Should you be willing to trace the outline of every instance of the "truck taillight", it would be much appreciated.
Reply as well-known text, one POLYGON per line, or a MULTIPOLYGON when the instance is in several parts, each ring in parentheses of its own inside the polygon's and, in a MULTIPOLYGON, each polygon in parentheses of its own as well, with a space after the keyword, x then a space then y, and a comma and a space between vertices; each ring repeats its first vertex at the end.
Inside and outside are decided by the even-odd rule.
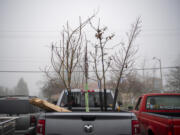
POLYGON ((45 120, 38 120, 37 129, 37 135, 45 135, 45 120))
POLYGON ((139 121, 137 120, 132 120, 132 135, 139 135, 140 133, 139 121))
POLYGON ((31 126, 35 126, 36 124, 36 117, 33 115, 31 115, 30 118, 30 124, 31 126))

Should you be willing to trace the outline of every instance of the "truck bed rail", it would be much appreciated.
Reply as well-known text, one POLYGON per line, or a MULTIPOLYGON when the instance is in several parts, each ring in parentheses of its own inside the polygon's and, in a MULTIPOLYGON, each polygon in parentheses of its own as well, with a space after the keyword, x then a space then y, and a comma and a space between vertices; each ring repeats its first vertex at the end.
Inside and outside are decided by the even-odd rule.
POLYGON ((0 135, 14 135, 15 127, 15 120, 18 118, 14 117, 0 117, 0 135))

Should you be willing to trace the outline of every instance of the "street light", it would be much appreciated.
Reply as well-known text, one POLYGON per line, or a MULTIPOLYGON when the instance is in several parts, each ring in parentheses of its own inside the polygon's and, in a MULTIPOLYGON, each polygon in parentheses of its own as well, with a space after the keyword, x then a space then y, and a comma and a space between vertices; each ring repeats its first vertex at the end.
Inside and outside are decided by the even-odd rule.
POLYGON ((163 90, 163 83, 162 70, 162 66, 161 59, 157 58, 158 57, 153 57, 153 60, 156 60, 154 59, 158 60, 160 66, 160 70, 161 82, 161 87, 163 90))

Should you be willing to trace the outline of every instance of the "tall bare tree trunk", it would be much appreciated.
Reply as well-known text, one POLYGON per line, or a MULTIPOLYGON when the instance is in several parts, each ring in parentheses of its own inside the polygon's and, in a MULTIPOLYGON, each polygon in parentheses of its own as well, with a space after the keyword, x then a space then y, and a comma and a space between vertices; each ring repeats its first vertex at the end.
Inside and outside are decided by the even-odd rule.
POLYGON ((117 79, 117 83, 116 85, 114 99, 113 103, 113 107, 112 108, 114 112, 115 110, 115 108, 116 104, 119 91, 119 87, 120 81, 122 78, 123 72, 125 67, 126 68, 129 66, 126 64, 130 63, 128 62, 131 57, 130 56, 134 54, 131 52, 132 48, 133 42, 137 36, 140 32, 140 25, 139 27, 141 20, 140 22, 140 18, 139 17, 134 25, 132 25, 132 28, 128 36, 128 43, 127 48, 124 48, 125 55, 123 59, 122 63, 121 67, 122 66, 118 77, 117 79))

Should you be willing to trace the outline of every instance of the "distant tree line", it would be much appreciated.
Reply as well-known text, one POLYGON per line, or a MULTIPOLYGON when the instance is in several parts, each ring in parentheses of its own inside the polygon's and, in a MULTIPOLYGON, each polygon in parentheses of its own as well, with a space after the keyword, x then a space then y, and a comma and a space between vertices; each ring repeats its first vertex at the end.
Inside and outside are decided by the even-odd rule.
POLYGON ((7 88, 2 86, 0 86, 0 96, 17 95, 24 95, 28 96, 29 94, 29 90, 27 84, 24 80, 23 78, 20 78, 16 86, 12 89, 7 88))
POLYGON ((168 81, 167 86, 169 90, 169 92, 175 92, 180 93, 180 67, 178 67, 175 69, 170 71, 170 73, 169 73, 167 81, 168 81))

